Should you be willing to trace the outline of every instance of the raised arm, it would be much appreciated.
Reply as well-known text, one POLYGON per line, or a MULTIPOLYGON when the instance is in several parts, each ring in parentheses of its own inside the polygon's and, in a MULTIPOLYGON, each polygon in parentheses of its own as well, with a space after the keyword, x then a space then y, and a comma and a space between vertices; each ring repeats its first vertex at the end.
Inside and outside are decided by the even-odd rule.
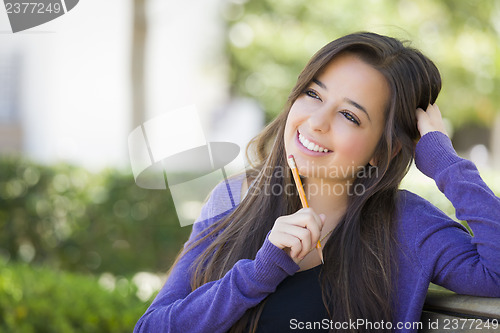
POLYGON ((456 210, 456 217, 467 222, 474 234, 473 237, 459 224, 434 207, 421 205, 414 213, 415 224, 422 224, 415 239, 415 249, 421 264, 430 275, 431 281, 459 293, 482 296, 500 297, 500 200, 483 181, 473 163, 457 155, 448 136, 439 131, 430 131, 422 136, 416 148, 415 162, 420 171, 434 179, 438 187, 452 203, 456 210))

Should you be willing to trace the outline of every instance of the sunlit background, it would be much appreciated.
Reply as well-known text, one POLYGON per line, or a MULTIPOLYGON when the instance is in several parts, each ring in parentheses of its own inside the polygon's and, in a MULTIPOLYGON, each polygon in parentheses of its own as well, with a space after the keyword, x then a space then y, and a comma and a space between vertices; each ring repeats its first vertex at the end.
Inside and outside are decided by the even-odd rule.
MULTIPOLYGON (((190 227, 180 228, 169 191, 140 189, 134 182, 127 147, 127 136, 133 129, 158 115, 189 105, 197 107, 207 141, 225 141, 237 143, 242 148, 271 119, 280 112, 297 76, 310 57, 327 42, 350 32, 368 30, 408 40, 435 61, 443 76, 443 88, 438 102, 459 155, 474 160, 486 182, 496 193, 500 193, 500 116, 500 2, 491 0, 372 0, 368 1, 328 0, 189 0, 181 2, 154 0, 81 0, 73 10, 51 22, 13 35, 4 7, 0 8, 0 226, 0 330, 25 332, 50 330, 56 332, 129 332, 165 280, 167 270, 190 232, 190 227)), ((402 186, 421 194, 454 218, 454 209, 429 179, 413 168, 402 186)))

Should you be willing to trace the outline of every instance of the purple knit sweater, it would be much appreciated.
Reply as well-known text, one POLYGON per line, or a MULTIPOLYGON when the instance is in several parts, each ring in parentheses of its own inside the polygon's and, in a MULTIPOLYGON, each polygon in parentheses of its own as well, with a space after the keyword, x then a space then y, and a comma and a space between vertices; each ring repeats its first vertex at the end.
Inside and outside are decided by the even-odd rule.
MULTIPOLYGON (((405 190, 399 191, 398 222, 397 235, 400 245, 399 254, 398 287, 394 321, 395 332, 416 332, 410 329, 396 329, 397 322, 419 322, 430 281, 461 294, 500 297, 500 201, 482 180, 473 163, 458 156, 447 136, 439 132, 430 132, 422 137, 416 148, 415 162, 419 170, 434 179, 438 187, 454 205, 458 219, 467 221, 474 234, 473 238, 462 225, 454 221, 430 203, 417 195, 405 190)), ((191 263, 207 246, 210 241, 206 241, 183 257, 173 269, 166 283, 144 315, 139 320, 133 332, 225 332, 250 308, 258 304, 288 276, 292 275, 300 268, 284 251, 276 247, 266 238, 254 260, 240 259, 222 279, 207 283, 194 291, 190 289, 191 263)), ((230 212, 239 203, 242 177, 218 185, 203 208, 200 216, 193 226, 191 235, 185 246, 202 236, 202 230, 230 212)), ((282 331, 288 331, 290 327, 284 327, 282 331)))

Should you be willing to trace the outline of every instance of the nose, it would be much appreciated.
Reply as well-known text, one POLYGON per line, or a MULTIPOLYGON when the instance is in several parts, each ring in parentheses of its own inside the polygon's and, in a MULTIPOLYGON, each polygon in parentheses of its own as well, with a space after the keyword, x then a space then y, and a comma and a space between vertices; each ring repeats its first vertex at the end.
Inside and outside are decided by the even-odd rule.
POLYGON ((315 110, 310 116, 308 120, 309 125, 312 131, 324 133, 328 132, 330 130, 332 113, 331 107, 327 107, 326 105, 322 107, 315 110))

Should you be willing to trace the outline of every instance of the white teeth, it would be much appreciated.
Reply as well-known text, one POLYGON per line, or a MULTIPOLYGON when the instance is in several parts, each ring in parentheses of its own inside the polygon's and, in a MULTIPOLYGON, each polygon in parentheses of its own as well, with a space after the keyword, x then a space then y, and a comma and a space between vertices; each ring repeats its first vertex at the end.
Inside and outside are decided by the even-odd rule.
POLYGON ((303 146, 312 151, 321 152, 328 152, 328 149, 321 147, 318 145, 313 143, 306 139, 303 135, 299 133, 299 140, 303 145, 303 146))

